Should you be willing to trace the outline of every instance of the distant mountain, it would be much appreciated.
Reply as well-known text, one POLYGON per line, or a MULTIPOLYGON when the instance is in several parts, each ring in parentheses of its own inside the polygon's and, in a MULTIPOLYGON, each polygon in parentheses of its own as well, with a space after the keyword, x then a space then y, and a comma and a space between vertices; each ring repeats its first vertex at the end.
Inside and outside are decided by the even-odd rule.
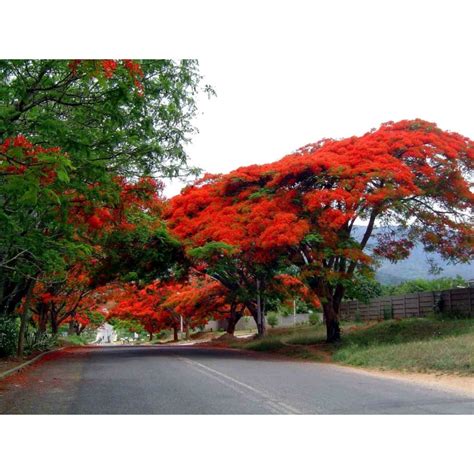
MULTIPOLYGON (((439 254, 425 252, 421 245, 416 245, 408 258, 397 263, 391 263, 387 260, 381 260, 381 264, 376 273, 376 279, 383 284, 397 284, 407 280, 418 279, 416 278, 431 279, 445 277, 455 277, 458 275, 467 280, 474 279, 474 262, 466 264, 459 264, 453 265, 443 260, 439 254), (430 267, 429 259, 444 270, 439 274, 430 273, 430 267)), ((365 226, 356 226, 353 233, 357 237, 361 237, 365 230, 365 226)), ((373 234, 368 243, 369 253, 371 248, 376 243, 376 239, 373 234)))

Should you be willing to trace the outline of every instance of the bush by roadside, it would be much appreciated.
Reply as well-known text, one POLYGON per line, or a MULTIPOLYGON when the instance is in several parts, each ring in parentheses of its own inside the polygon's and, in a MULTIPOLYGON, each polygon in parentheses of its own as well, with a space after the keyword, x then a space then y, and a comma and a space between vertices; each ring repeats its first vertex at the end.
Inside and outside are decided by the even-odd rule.
POLYGON ((7 357, 15 354, 16 350, 16 346, 18 338, 18 331, 16 319, 0 318, 0 357, 7 357))
POLYGON ((89 336, 83 335, 77 335, 73 334, 75 335, 70 335, 58 338, 57 345, 60 347, 64 347, 80 345, 85 345, 91 342, 91 338, 89 336))

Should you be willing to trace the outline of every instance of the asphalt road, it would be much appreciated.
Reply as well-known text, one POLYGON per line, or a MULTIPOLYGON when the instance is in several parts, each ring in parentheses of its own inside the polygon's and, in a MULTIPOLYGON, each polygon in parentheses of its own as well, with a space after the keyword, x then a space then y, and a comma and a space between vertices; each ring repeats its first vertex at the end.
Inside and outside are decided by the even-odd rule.
POLYGON ((49 414, 337 414, 474 414, 474 398, 434 389, 412 383, 366 375, 333 365, 285 360, 227 350, 187 346, 111 346, 99 348, 87 348, 54 354, 17 375, 0 382, 0 413, 49 414))

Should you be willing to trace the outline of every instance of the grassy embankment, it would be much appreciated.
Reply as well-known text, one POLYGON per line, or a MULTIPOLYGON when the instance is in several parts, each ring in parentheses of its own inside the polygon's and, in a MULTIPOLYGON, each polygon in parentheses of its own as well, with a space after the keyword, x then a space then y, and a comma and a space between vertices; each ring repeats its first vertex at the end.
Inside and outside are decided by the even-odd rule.
POLYGON ((61 347, 77 346, 86 345, 93 341, 94 337, 90 335, 73 335, 61 336, 57 338, 57 342, 56 346, 61 347))
POLYGON ((337 344, 325 344, 325 327, 321 325, 270 329, 267 336, 260 340, 230 342, 230 346, 250 350, 268 352, 310 360, 327 360, 362 367, 403 370, 422 372, 433 372, 456 373, 468 375, 474 374, 474 319, 447 320, 414 318, 400 321, 394 320, 370 323, 342 323, 342 341, 337 344))

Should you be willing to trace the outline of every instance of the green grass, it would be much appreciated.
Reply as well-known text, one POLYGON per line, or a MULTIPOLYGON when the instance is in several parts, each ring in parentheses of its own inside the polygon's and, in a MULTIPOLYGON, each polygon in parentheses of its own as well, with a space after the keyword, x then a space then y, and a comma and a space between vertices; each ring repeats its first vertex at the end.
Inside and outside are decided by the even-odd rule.
MULTIPOLYGON (((294 338, 292 330, 287 332, 279 330, 279 334, 273 334, 272 332, 264 338, 245 342, 237 341, 231 343, 232 347, 242 348, 255 351, 273 353, 293 357, 300 359, 319 361, 321 357, 313 352, 303 345, 296 345, 287 341, 294 338)), ((308 334, 301 336, 297 336, 297 338, 303 338, 312 339, 315 337, 320 339, 320 334, 314 335, 308 334)))
POLYGON ((282 348, 282 349, 278 351, 279 354, 300 359, 316 361, 320 361, 323 359, 322 356, 315 353, 311 351, 306 347, 302 346, 298 346, 292 345, 294 346, 286 346, 282 348))
POLYGON ((58 345, 61 346, 65 346, 84 345, 88 344, 91 340, 91 338, 86 336, 80 335, 81 336, 75 335, 69 335, 67 336, 58 338, 58 345))
POLYGON ((347 334, 343 341, 346 344, 361 346, 393 344, 397 344, 414 341, 418 341, 449 336, 456 336, 474 331, 474 320, 455 320, 443 321, 430 319, 414 318, 415 319, 393 320, 382 322, 374 326, 361 331, 352 332, 347 334))
POLYGON ((464 374, 474 374, 474 333, 460 336, 446 337, 439 340, 426 340, 386 345, 376 345, 364 347, 348 345, 336 351, 333 358, 337 361, 356 366, 415 371, 420 372, 444 372, 464 374))
POLYGON ((320 343, 324 341, 326 336, 326 332, 325 327, 319 325, 311 331, 305 333, 292 335, 284 339, 287 344, 300 345, 312 345, 320 343))
POLYGON ((233 346, 255 351, 275 353, 308 360, 317 360, 322 358, 309 347, 317 344, 318 349, 331 356, 334 361, 350 365, 386 369, 408 370, 422 372, 441 372, 465 374, 474 374, 474 319, 446 320, 413 318, 400 321, 394 320, 380 322, 370 327, 365 327, 367 323, 341 323, 342 341, 337 344, 325 344, 325 329, 323 325, 270 329, 266 337, 258 340, 234 342, 233 346))
POLYGON ((334 352, 333 360, 351 365, 388 369, 409 370, 423 372, 445 372, 465 374, 474 374, 474 320, 456 320, 442 321, 430 319, 411 319, 400 321, 387 321, 367 329, 350 333, 346 336, 334 352))
POLYGON ((243 346, 247 349, 257 351, 270 352, 274 352, 281 349, 286 345, 279 338, 271 337, 259 339, 248 343, 243 346))

